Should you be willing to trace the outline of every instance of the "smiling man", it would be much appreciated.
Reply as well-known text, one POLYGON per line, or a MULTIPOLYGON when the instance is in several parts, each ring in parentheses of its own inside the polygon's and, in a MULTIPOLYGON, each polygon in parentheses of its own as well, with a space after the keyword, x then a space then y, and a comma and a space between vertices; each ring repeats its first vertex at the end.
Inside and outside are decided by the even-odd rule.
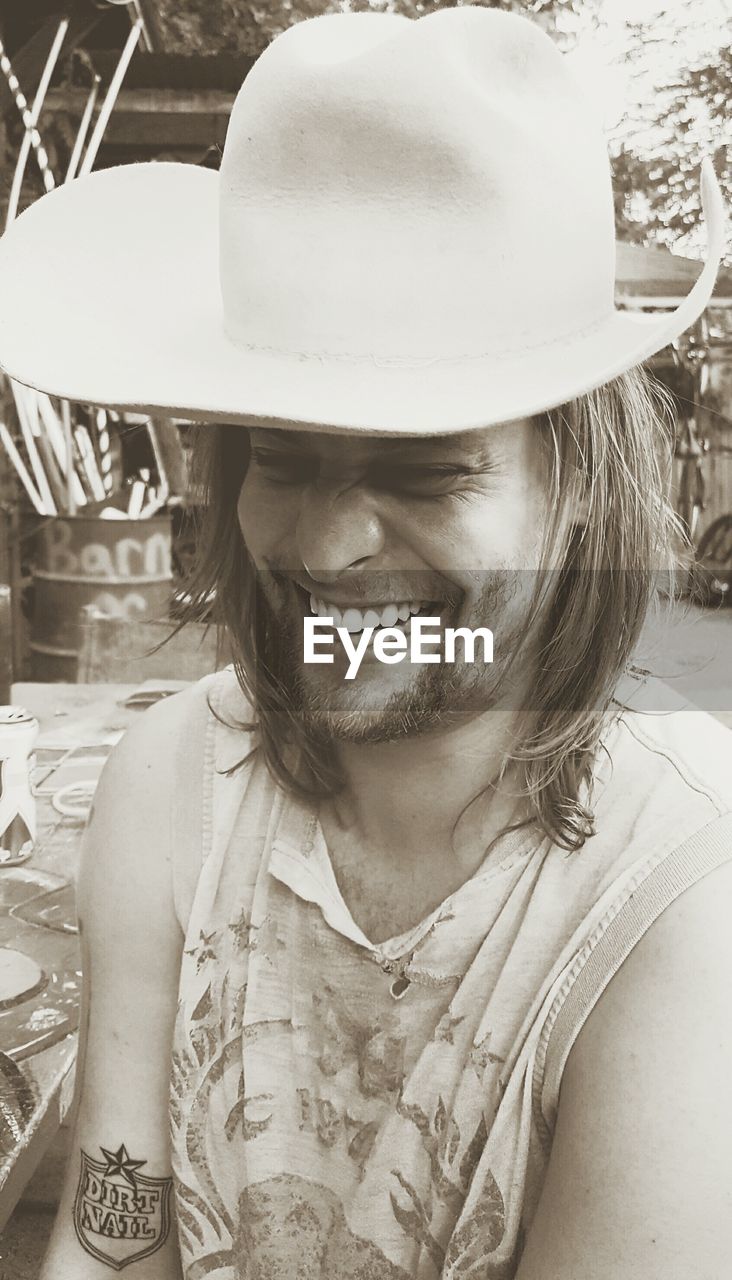
POLYGON ((281 642, 287 654, 277 675, 306 724, 333 737, 356 735, 362 741, 391 740, 409 730, 421 732, 467 712, 474 715, 494 704, 503 662, 490 672, 483 663, 461 662, 452 671, 431 660, 384 664, 372 650, 360 663, 357 688, 344 684, 350 665, 344 650, 332 664, 307 663, 303 650, 304 618, 331 616, 358 644, 365 628, 398 628, 411 648, 414 618, 440 618, 440 628, 485 628, 486 621, 500 624, 500 653, 514 655, 522 637, 548 519, 550 442, 546 434, 529 419, 489 430, 411 441, 253 430, 250 438, 251 459, 242 485, 237 514, 244 542, 257 569, 262 592, 281 627, 281 642), (301 510, 303 489, 313 496, 301 510))
POLYGON ((43 1280, 93 1280, 123 1267, 132 1280, 581 1280, 722 1280, 730 1254, 730 1023, 732 799, 728 731, 695 710, 664 710, 650 681, 643 710, 627 706, 621 692, 674 527, 664 482, 668 447, 660 399, 638 366, 686 328, 707 305, 722 248, 722 211, 713 173, 703 174, 710 256, 687 300, 668 316, 635 318, 615 310, 613 208, 605 146, 559 52, 535 25, 497 10, 464 6, 413 21, 365 12, 305 21, 276 40, 250 72, 232 114, 220 175, 164 163, 96 173, 36 203, 1 242, 0 359, 12 375, 60 395, 196 419, 207 500, 191 608, 213 599, 235 663, 147 714, 115 750, 100 783, 79 886, 86 996, 71 1162, 43 1280), (366 649, 351 680, 345 651, 326 664, 307 660, 307 624, 329 618, 356 643, 388 633, 404 660, 387 663, 366 649), (440 643, 453 631, 491 632, 493 662, 456 646, 455 661, 412 661, 410 638, 431 617, 440 643), (114 297, 103 326, 88 299, 114 297))

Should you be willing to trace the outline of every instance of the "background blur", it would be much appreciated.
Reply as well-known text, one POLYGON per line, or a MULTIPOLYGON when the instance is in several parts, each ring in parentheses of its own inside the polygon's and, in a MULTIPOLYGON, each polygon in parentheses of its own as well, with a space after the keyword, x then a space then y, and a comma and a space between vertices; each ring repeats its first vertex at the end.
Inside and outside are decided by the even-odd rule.
MULTIPOLYGON (((609 132, 618 194, 618 226, 624 238, 643 243, 673 244, 691 254, 699 253, 697 176, 699 155, 710 154, 726 191, 732 196, 732 127, 728 112, 732 83, 732 3, 728 0, 549 0, 498 0, 485 5, 530 14, 556 35, 565 49, 571 51, 575 67, 609 132)), ((60 11, 72 14, 70 34, 58 70, 58 83, 81 86, 95 64, 93 51, 122 47, 130 9, 143 15, 153 50, 170 55, 256 56, 274 35, 300 19, 326 12, 369 10, 395 12, 414 17, 455 4, 452 0, 138 0, 136 5, 112 4, 102 0, 81 0, 65 7, 56 0, 4 0, 0 7, 0 29, 20 78, 32 84, 60 11)))

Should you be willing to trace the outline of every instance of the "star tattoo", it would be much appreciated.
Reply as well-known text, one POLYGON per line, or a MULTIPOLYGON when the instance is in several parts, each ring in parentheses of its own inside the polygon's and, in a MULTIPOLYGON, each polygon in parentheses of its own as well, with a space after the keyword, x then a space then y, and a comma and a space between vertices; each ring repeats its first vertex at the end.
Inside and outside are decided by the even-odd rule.
POLYGON ((123 1143, 115 1153, 100 1146, 100 1148, 107 1163, 103 1176, 121 1176, 136 1190, 135 1171, 148 1162, 144 1160, 131 1160, 123 1143))

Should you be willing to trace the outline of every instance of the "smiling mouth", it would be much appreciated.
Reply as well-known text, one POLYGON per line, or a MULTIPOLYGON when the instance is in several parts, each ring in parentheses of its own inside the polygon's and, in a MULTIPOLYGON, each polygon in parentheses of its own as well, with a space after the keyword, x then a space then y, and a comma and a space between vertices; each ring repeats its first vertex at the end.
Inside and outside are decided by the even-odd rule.
POLYGON ((381 628, 396 628, 408 633, 411 620, 413 616, 438 617, 444 607, 444 602, 426 601, 417 599, 366 605, 359 607, 349 604, 338 605, 308 593, 298 586, 298 593, 306 602, 305 606, 310 615, 332 620, 334 628, 343 627, 351 634, 362 632, 366 627, 381 628))

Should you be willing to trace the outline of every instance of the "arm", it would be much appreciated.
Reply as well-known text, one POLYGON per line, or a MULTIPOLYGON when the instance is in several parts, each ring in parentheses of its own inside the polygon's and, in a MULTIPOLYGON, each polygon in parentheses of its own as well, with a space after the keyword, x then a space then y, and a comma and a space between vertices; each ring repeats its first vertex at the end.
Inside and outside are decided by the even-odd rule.
POLYGON ((732 865, 727 863, 684 892, 659 918, 632 951, 596 1005, 569 1056, 562 1083, 556 1130, 545 1184, 516 1280, 717 1280, 728 1273, 732 1244, 732 1028, 730 1024, 730 976, 732 972, 732 865))
POLYGON ((85 994, 76 1083, 77 1115, 58 1216, 39 1280, 95 1280, 113 1275, 116 1269, 105 1258, 119 1262, 145 1249, 149 1256, 123 1266, 128 1280, 177 1280, 181 1275, 173 1210, 168 1125, 169 1062, 183 937, 174 912, 170 828, 173 762, 183 723, 189 724, 190 691, 148 711, 119 744, 103 772, 85 841, 79 887, 79 902, 85 994), (162 1223, 167 1202, 169 1225, 166 1233, 162 1223))

